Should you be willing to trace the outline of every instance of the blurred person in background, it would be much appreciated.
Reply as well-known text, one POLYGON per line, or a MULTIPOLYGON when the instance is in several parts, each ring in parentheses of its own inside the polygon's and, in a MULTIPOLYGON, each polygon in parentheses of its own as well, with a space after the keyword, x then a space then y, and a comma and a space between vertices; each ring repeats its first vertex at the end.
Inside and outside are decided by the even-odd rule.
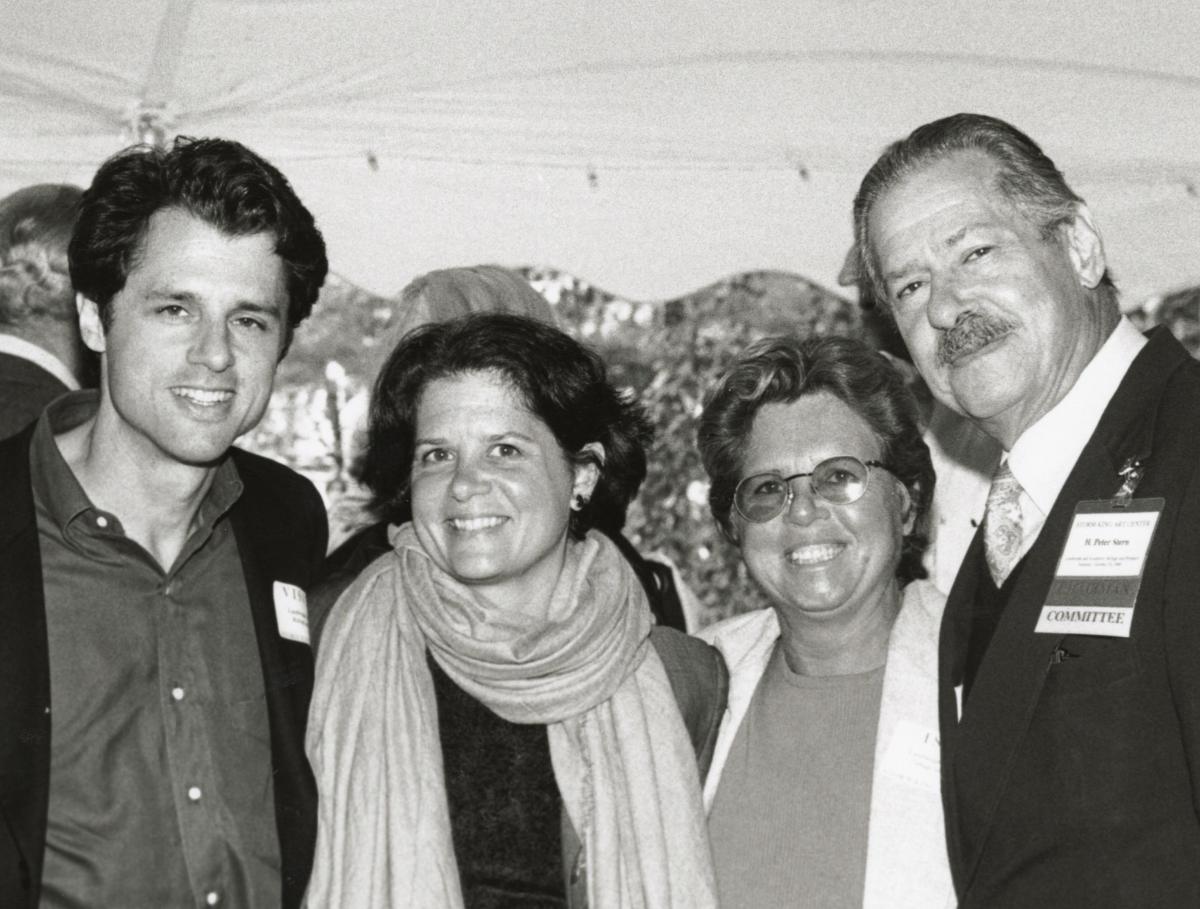
POLYGON ((651 431, 643 412, 611 386, 600 358, 564 333, 535 319, 501 314, 481 314, 422 327, 402 338, 382 370, 372 400, 364 476, 388 522, 389 551, 369 565, 336 601, 318 649, 317 677, 307 742, 320 796, 317 854, 307 905, 492 909, 544 907, 703 909, 716 905, 697 766, 708 763, 723 710, 725 675, 718 653, 694 638, 654 625, 644 591, 623 555, 597 527, 619 525, 646 472, 644 449, 651 431))
POLYGON ((733 364, 707 398, 697 435, 701 456, 710 478, 710 508, 723 533, 739 548, 746 568, 774 605, 723 621, 699 633, 721 651, 730 672, 729 702, 705 790, 720 900, 724 909, 771 909, 775 907, 939 907, 953 905, 939 788, 937 738, 937 636, 944 599, 923 578, 921 563, 934 475, 921 434, 915 400, 889 361, 856 340, 827 337, 809 339, 769 338, 751 345, 733 364))
POLYGON ((47 406, 35 423, 0 445, 0 906, 10 909, 80 909, 84 907, 297 906, 307 880, 315 837, 315 789, 302 747, 313 667, 304 618, 304 588, 315 582, 325 550, 326 514, 313 484, 281 465, 231 446, 260 420, 294 327, 309 314, 326 274, 324 244, 311 216, 280 171, 240 144, 226 140, 178 138, 170 148, 134 146, 105 161, 82 198, 68 253, 83 339, 100 357, 100 388, 67 393, 47 406))
POLYGON ((65 392, 96 384, 96 358, 81 342, 74 290, 69 275, 67 247, 77 216, 82 189, 68 184, 41 184, 23 188, 0 200, 0 440, 12 435, 34 420, 48 403, 65 392))
MULTIPOLYGON (((557 325, 551 305, 520 274, 500 266, 482 265, 432 271, 413 280, 403 289, 396 323, 379 349, 390 354, 395 345, 413 329, 475 313, 506 313, 531 318, 552 326, 557 325)), ((329 555, 325 567, 325 582, 312 598, 314 641, 318 640, 326 613, 343 589, 373 560, 392 549, 388 541, 388 520, 382 520, 368 507, 364 510, 366 519, 375 518, 374 522, 358 529, 329 555)), ((625 512, 621 511, 621 523, 603 522, 597 529, 610 536, 632 566, 649 597, 652 610, 660 624, 686 631, 686 625, 681 597, 682 581, 668 564, 642 557, 622 533, 625 512)), ((393 511, 391 523, 402 524, 410 517, 403 509, 393 511)), ((354 470, 362 470, 360 459, 354 470)))

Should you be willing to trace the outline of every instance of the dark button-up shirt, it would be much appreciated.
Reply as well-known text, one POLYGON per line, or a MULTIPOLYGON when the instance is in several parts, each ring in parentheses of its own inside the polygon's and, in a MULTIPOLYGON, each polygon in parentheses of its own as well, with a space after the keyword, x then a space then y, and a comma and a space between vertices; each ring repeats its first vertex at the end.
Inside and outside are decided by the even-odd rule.
POLYGON ((175 564, 165 569, 124 533, 118 517, 93 506, 60 453, 53 437, 94 413, 96 396, 86 392, 67 396, 47 410, 35 432, 30 455, 44 581, 51 673, 51 755, 49 812, 41 906, 50 907, 279 906, 280 864, 273 798, 268 720, 261 666, 237 545, 226 514, 243 489, 234 464, 227 460, 217 470, 191 533, 175 564))

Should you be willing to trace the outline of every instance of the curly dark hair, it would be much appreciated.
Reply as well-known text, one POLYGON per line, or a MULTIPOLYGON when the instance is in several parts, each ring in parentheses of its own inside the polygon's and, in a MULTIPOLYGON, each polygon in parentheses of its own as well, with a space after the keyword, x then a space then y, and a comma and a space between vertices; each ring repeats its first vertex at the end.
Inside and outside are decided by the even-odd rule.
POLYGON ((882 445, 882 460, 907 489, 913 503, 914 528, 904 539, 896 577, 903 583, 927 576, 921 560, 928 545, 927 523, 935 479, 928 449, 922 437, 917 403, 899 371, 883 356, 858 340, 832 336, 803 339, 784 337, 766 338, 751 345, 733 364, 706 398, 698 430, 698 447, 710 481, 709 504, 713 515, 725 536, 737 545, 741 541, 731 513, 735 488, 743 476, 745 449, 758 411, 768 403, 788 403, 822 391, 833 394, 867 422, 882 445))
POLYGON ((232 236, 247 236, 267 231, 275 237, 275 251, 283 262, 288 293, 287 338, 312 309, 328 271, 324 240, 312 217, 280 170, 238 142, 223 139, 178 137, 169 150, 147 145, 132 146, 110 157, 100 167, 80 203, 79 217, 68 251, 71 276, 75 289, 96 304, 105 328, 112 322, 111 299, 124 288, 129 272, 136 266, 152 214, 162 209, 177 208, 232 236))
POLYGON ((589 501, 570 516, 570 533, 578 540, 591 528, 614 534, 624 525, 627 508, 647 474, 645 452, 653 433, 641 406, 609 383, 606 368, 597 354, 559 330, 534 319, 509 314, 479 313, 421 327, 406 334, 389 356, 376 381, 370 406, 367 447, 362 467, 363 480, 374 494, 373 509, 379 517, 394 522, 408 517, 417 412, 423 390, 434 380, 471 373, 492 371, 503 375, 529 411, 545 423, 568 459, 578 464, 594 458, 583 447, 597 441, 605 450, 599 480, 589 501))

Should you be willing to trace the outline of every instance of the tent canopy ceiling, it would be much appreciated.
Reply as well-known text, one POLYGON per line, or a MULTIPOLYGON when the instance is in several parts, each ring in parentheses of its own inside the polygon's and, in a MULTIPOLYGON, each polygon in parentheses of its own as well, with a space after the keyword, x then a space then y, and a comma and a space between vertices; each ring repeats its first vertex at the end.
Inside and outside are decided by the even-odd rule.
POLYGON ((0 43, 0 193, 37 180, 87 183, 97 163, 135 137, 161 132, 229 136, 256 148, 288 174, 325 231, 335 271, 376 293, 393 294, 411 277, 430 268, 485 261, 553 265, 626 297, 648 300, 676 296, 735 271, 783 268, 833 286, 850 240, 850 205, 857 183, 883 146, 924 122, 962 109, 1006 117, 1038 140, 1089 202, 1106 239, 1110 261, 1129 303, 1200 280, 1200 3, 1066 0, 1050 6, 1007 0, 967 7, 952 0, 666 0, 653 4, 580 0, 493 0, 405 5, 347 0, 19 0, 6 4, 0 43))

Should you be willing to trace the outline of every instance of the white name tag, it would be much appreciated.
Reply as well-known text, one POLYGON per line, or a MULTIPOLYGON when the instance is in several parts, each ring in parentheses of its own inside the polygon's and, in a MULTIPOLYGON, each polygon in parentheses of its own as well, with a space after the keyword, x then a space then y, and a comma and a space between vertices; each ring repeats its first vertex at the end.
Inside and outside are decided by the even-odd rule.
POLYGON ((1133 607, 1114 607, 1106 608, 1054 605, 1048 604, 1043 607, 1035 632, 1057 634, 1082 634, 1119 637, 1129 637, 1133 611, 1133 607))
POLYGON ((1131 512, 1077 513, 1061 556, 1056 575, 1060 577, 1136 577, 1140 575, 1159 515, 1157 511, 1131 512))
POLYGON ((279 635, 285 639, 304 644, 310 644, 310 637, 307 608, 306 596, 303 590, 297 586, 278 581, 274 581, 273 586, 274 603, 279 635))
POLYGON ((885 774, 902 780, 914 786, 935 792, 940 790, 940 742, 937 730, 924 727, 909 720, 901 720, 896 726, 884 756, 882 769, 885 774))
POLYGON ((1132 500, 1127 507, 1116 507, 1108 501, 1080 502, 1059 561, 1055 576, 1035 629, 1036 633, 1093 635, 1129 638, 1145 562, 1164 503, 1162 499, 1132 500))

